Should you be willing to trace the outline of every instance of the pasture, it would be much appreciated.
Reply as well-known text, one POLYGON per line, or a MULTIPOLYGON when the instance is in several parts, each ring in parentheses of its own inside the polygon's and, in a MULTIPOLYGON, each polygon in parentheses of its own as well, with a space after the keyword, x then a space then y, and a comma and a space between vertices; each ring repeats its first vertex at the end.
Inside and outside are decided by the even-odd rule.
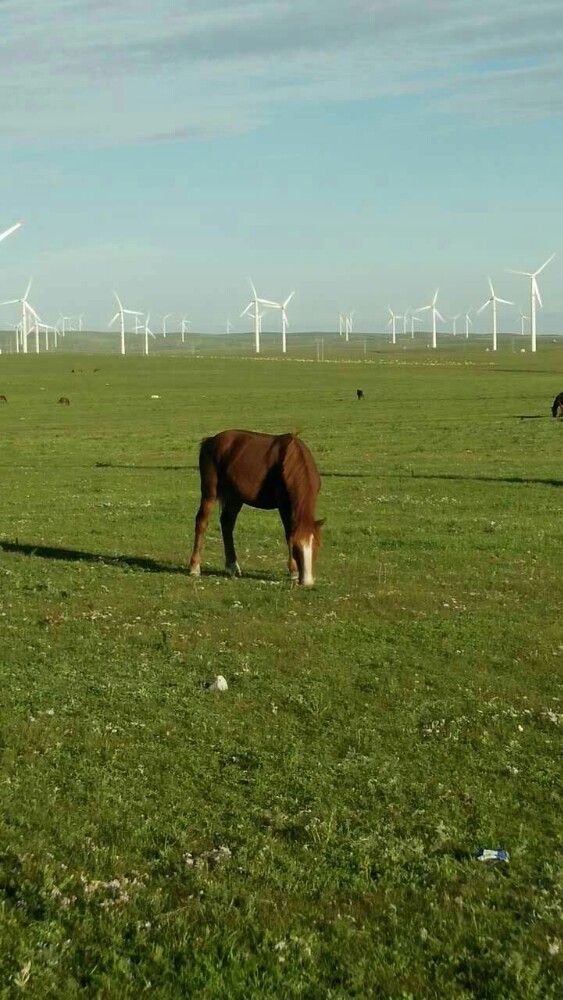
POLYGON ((538 355, 390 351, 353 364, 184 356, 79 357, 55 356, 0 358, 2 516, 0 528, 1 745, 0 802, 0 997, 191 997, 226 1000, 360 998, 556 998, 562 952, 561 831, 563 423, 549 414, 553 397, 563 386, 563 350, 543 345, 538 355), (225 578, 217 510, 208 528, 200 579, 187 576, 199 490, 197 454, 199 439, 229 426, 277 433, 300 428, 323 477, 317 516, 327 518, 314 589, 291 587, 278 514, 242 509, 235 536, 244 578, 225 578), (474 858, 479 846, 509 850, 509 864, 489 867, 474 858), (228 692, 209 692, 203 685, 219 673, 228 678, 228 692))

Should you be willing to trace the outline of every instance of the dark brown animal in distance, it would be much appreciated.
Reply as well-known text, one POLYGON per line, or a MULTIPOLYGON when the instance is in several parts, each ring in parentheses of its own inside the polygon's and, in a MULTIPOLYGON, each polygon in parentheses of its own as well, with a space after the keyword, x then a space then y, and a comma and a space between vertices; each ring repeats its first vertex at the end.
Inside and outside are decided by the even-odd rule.
POLYGON ((306 586, 314 584, 314 563, 321 536, 322 520, 315 520, 315 504, 322 482, 309 448, 294 434, 272 435, 241 430, 226 430, 203 440, 200 447, 199 464, 201 483, 201 502, 196 516, 194 546, 190 562, 190 575, 199 576, 203 539, 211 511, 217 499, 221 506, 221 525, 227 572, 234 576, 242 576, 234 547, 233 532, 237 517, 243 504, 260 509, 278 509, 284 528, 289 554, 288 565, 291 578, 306 586))
POLYGON ((61 396, 58 401, 58 403, 62 405, 68 406, 70 405, 70 401, 67 397, 63 396, 61 396))
POLYGON ((7 404, 7 397, 3 394, 1 394, 0 397, 0 402, 6 402, 7 404))
POLYGON ((552 413, 553 417, 563 416, 563 390, 555 398, 553 402, 552 409, 552 413))
POLYGON ((364 396, 364 393, 362 389, 357 389, 356 392, 358 400, 366 398, 364 396))

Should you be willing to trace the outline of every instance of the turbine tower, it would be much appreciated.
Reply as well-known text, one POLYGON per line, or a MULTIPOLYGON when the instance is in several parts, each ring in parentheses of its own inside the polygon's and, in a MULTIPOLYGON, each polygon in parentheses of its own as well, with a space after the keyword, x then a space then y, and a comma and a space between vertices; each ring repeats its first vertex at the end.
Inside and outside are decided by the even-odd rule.
POLYGON ((144 353, 146 357, 149 353, 148 344, 148 339, 149 335, 156 339, 156 338, 149 326, 150 312, 146 314, 145 321, 142 327, 144 334, 144 353))
POLYGON ((186 316, 182 316, 181 321, 181 342, 185 344, 185 335, 188 331, 188 327, 191 323, 186 316))
POLYGON ((521 331, 521 335, 524 336, 524 325, 525 321, 529 320, 529 317, 525 315, 522 311, 520 311, 521 331))
POLYGON ((436 317, 442 321, 440 322, 445 322, 444 318, 441 315, 436 306, 439 289, 437 289, 430 304, 416 310, 416 312, 421 312, 431 310, 432 316, 432 348, 436 350, 437 344, 436 317))
POLYGON ((456 324, 458 319, 460 318, 461 314, 457 314, 452 317, 452 331, 454 338, 456 335, 456 324))
POLYGON ((530 319, 531 323, 531 351, 536 352, 537 343, 536 342, 536 298, 542 308, 543 305, 536 278, 554 258, 557 254, 553 253, 535 272, 515 271, 509 272, 529 277, 531 280, 530 319))
POLYGON ((120 321, 121 343, 121 354, 125 355, 125 315, 130 315, 138 317, 143 314, 139 311, 135 311, 124 309, 118 295, 115 291, 114 294, 118 304, 118 310, 110 322, 109 324, 110 328, 119 317, 120 321))
POLYGON ((166 338, 166 320, 170 318, 175 314, 172 313, 168 313, 170 314, 165 314, 163 317, 163 328, 162 332, 163 334, 163 338, 166 338))
POLYGON ((514 303, 496 296, 490 277, 488 280, 490 291, 490 296, 482 306, 477 310, 477 314, 481 313, 488 305, 492 305, 492 322, 493 344, 493 351, 497 351, 498 344, 497 339, 497 303, 500 303, 513 305, 514 303))

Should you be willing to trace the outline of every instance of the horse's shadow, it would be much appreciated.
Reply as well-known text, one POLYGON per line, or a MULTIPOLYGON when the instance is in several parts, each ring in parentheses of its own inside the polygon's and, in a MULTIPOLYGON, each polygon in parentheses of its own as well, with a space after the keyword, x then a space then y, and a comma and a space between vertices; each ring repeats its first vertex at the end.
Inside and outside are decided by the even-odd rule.
MULTIPOLYGON (((66 548, 22 543, 17 540, 14 542, 0 541, 0 551, 56 561, 82 562, 135 569, 150 573, 174 574, 190 577, 189 567, 175 565, 144 557, 125 555, 110 555, 66 548)), ((273 573, 248 570, 243 572, 243 578, 267 582, 279 582, 281 577, 273 573)), ((201 569, 201 576, 213 578, 231 578, 226 570, 210 567, 201 569)))

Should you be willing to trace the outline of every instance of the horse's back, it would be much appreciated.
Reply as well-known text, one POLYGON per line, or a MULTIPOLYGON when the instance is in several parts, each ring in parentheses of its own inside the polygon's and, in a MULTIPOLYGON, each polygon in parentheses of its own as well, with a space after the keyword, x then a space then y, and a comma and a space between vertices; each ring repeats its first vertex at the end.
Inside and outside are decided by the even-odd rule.
POLYGON ((304 484, 316 495, 320 488, 320 477, 309 448, 294 434, 271 435, 265 433, 242 430, 225 430, 203 441, 200 450, 200 468, 203 482, 204 475, 216 477, 218 497, 235 496, 247 505, 268 509, 279 507, 292 489, 302 489, 304 484))

